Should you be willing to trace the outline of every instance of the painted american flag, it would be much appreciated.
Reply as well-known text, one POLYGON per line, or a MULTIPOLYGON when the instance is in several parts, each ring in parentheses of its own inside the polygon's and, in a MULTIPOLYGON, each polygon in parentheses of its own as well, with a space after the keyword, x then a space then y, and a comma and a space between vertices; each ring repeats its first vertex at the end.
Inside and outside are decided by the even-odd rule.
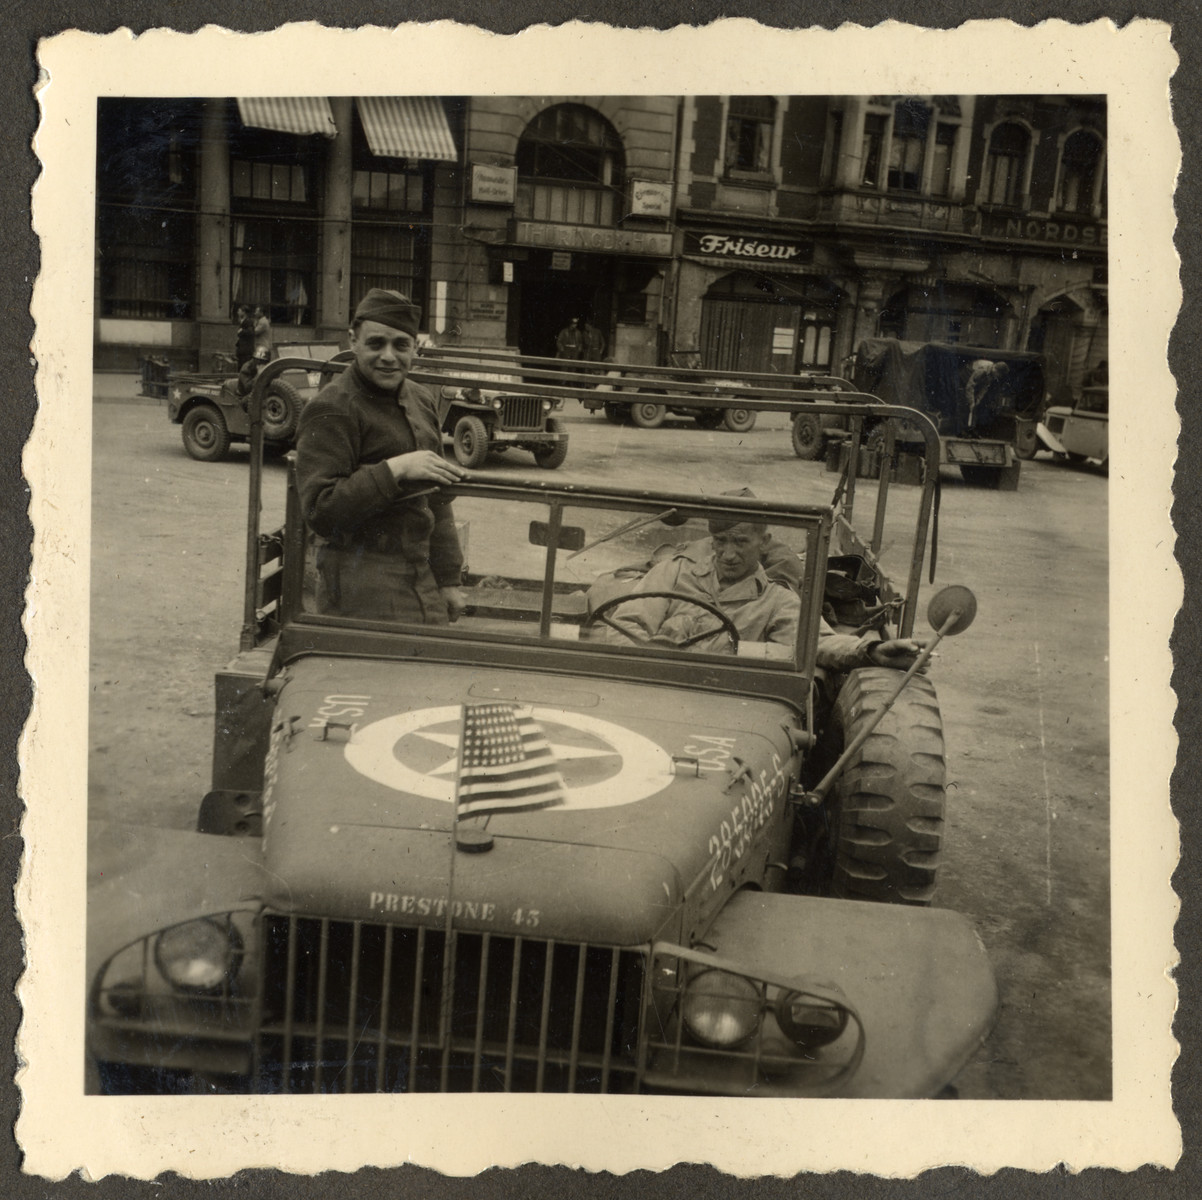
POLYGON ((507 703, 490 703, 464 705, 457 788, 457 816, 463 817, 487 812, 538 808, 564 802, 566 790, 545 733, 534 719, 530 708, 507 703))

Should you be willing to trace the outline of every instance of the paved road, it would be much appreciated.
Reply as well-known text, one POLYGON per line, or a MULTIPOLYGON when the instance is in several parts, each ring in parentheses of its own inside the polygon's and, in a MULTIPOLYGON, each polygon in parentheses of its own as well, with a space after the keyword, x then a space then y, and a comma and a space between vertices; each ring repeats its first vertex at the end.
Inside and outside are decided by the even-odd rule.
MULTIPOLYGON (((979 595, 980 615, 969 633, 945 643, 934 674, 943 707, 949 756, 949 817, 938 903, 971 915, 987 946, 1001 986, 1002 1008, 996 1033, 960 1078, 961 1095, 972 1098, 1105 1098, 1110 1088, 1107 671, 1107 484, 1102 475, 1039 461, 1025 465, 1017 494, 966 488, 954 473, 944 472, 936 584, 967 582, 979 595)), ((133 402, 134 386, 124 377, 100 377, 94 410, 94 443, 90 815, 95 818, 184 829, 194 824, 197 803, 208 787, 213 715, 212 673, 236 653, 240 622, 247 463, 244 450, 219 465, 192 462, 160 406, 133 402)), ((747 483, 767 498, 829 502, 835 476, 793 457, 783 416, 764 416, 750 433, 705 432, 682 420, 653 431, 614 426, 573 406, 566 417, 572 441, 564 478, 715 492, 747 483)), ((284 467, 279 461, 266 464, 264 525, 283 517, 284 467)), ((489 469, 534 474, 529 455, 515 452, 489 461, 489 469)), ((896 574, 903 565, 904 538, 889 534, 883 557, 896 574)), ((916 489, 894 488, 895 510, 912 512, 916 489)))

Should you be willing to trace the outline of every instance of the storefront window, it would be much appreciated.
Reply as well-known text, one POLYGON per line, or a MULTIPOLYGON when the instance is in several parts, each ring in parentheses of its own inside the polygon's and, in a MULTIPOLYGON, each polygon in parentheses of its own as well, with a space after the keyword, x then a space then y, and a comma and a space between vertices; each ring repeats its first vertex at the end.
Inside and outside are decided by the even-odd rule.
POLYGON ((777 107, 775 98, 767 96, 732 96, 729 100, 726 133, 724 163, 727 173, 738 172, 765 174, 770 172, 772 139, 777 107))
POLYGON ((519 184, 515 215, 541 221, 611 226, 616 223, 624 179, 624 156, 620 139, 607 120, 594 110, 580 105, 557 105, 543 111, 528 125, 518 145, 516 159, 519 175, 519 184))
POLYGON ((371 288, 382 288, 401 291, 424 309, 426 301, 426 280, 424 276, 425 252, 423 230, 387 225, 373 225, 356 222, 352 233, 351 262, 351 293, 350 302, 352 310, 371 288))
POLYGON ((192 318, 195 314, 195 216, 200 107, 195 101, 183 100, 101 98, 97 111, 97 144, 106 148, 97 161, 97 239, 99 266, 99 314, 105 317, 163 320, 192 318))
POLYGON ((231 288, 233 305, 262 306, 274 324, 311 324, 311 305, 315 290, 317 243, 315 221, 292 221, 271 217, 235 218, 232 223, 231 288))

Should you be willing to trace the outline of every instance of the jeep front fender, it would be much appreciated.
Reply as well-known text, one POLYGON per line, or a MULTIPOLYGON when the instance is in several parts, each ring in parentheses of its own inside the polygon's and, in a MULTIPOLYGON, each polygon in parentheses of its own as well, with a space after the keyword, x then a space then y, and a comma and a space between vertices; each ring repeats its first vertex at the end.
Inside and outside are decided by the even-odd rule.
POLYGON ((731 899, 705 936, 706 945, 750 975, 785 976, 836 983, 862 1018, 866 1044, 862 1063, 835 1095, 866 1098, 917 1098, 933 1096, 961 1070, 987 1036, 994 1022, 998 999, 995 978, 977 933, 965 918, 948 910, 741 891, 731 899))

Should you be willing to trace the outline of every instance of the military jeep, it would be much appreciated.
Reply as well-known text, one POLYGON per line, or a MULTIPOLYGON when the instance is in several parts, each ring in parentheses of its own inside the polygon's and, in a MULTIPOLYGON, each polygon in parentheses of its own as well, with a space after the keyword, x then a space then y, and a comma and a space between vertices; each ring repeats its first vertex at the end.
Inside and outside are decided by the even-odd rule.
MULTIPOLYGON (((824 615, 839 628, 908 636, 916 621, 939 448, 933 428, 926 437, 933 464, 918 500, 908 578, 896 588, 879 562, 889 485, 882 474, 869 540, 854 533, 855 468, 864 419, 893 421, 892 406, 802 398, 849 424, 852 460, 830 503, 783 503, 477 474, 448 490, 467 553, 464 615, 445 627, 338 618, 319 611, 314 586, 317 539, 304 527, 294 486, 282 530, 259 530, 263 401, 281 361, 263 370, 253 394, 246 593, 240 655, 217 675, 212 787, 199 803, 196 832, 167 832, 90 896, 88 1042, 92 1089, 113 1093, 499 1091, 918 1098, 942 1093, 984 1040, 995 1018, 996 984, 977 934, 961 915, 933 907, 945 809, 943 733, 935 687, 921 674, 892 702, 900 672, 869 668, 831 677, 816 665, 824 615), (703 544, 712 518, 764 522, 795 569, 801 606, 794 639, 783 645, 746 641, 718 607, 708 613, 714 637, 671 646, 623 632, 611 617, 638 595, 643 571, 665 548, 703 544), (466 714, 482 704, 517 714, 535 730, 558 783, 534 806, 475 812, 460 803, 468 768, 466 714), (828 792, 819 784, 846 747, 853 752, 828 792)), ((740 405, 794 412, 797 394, 767 387, 739 393, 740 405)), ((505 387, 524 395, 563 394, 564 381, 515 375, 505 387)), ((443 386, 471 386, 470 365, 442 364, 443 386)), ((472 769, 496 795, 507 785, 487 762, 472 769)))

